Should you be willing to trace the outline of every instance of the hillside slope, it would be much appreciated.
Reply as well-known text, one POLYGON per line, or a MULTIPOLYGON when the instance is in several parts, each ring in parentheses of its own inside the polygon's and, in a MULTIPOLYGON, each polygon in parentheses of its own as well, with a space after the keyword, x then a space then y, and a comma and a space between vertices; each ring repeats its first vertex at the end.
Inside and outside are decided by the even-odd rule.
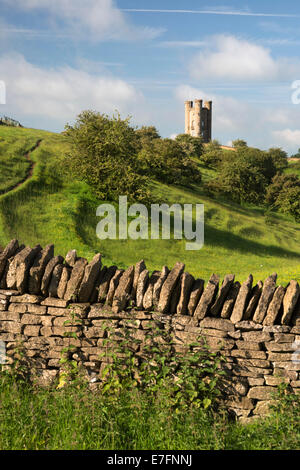
MULTIPOLYGON (((8 175, 0 181, 4 190, 11 187, 11 182, 4 183, 10 177, 16 183, 23 180, 28 168, 28 161, 23 155, 40 139, 42 144, 29 155, 35 164, 32 176, 14 189, 0 196, 0 245, 4 245, 12 238, 18 238, 21 242, 32 246, 38 243, 44 246, 49 243, 55 243, 56 253, 64 255, 71 248, 77 249, 80 256, 90 258, 99 250, 103 255, 103 263, 107 265, 116 264, 120 267, 124 267, 144 259, 149 270, 160 269, 163 264, 172 267, 178 259, 186 264, 186 270, 196 276, 207 280, 213 272, 223 276, 227 273, 235 273, 237 280, 243 281, 251 271, 255 279, 263 279, 275 270, 278 274, 278 283, 286 284, 291 278, 300 280, 300 226, 287 217, 272 213, 265 214, 261 208, 251 207, 242 207, 236 204, 206 197, 201 187, 187 188, 163 185, 154 181, 152 185, 153 200, 170 203, 203 203, 205 207, 205 245, 200 251, 186 251, 185 240, 129 240, 99 240, 96 235, 96 226, 100 219, 96 215, 96 208, 102 201, 97 200, 88 186, 84 183, 67 179, 63 172, 62 156, 68 151, 68 143, 63 135, 32 129, 17 129, 0 126, 0 174, 8 175)), ((203 167, 204 178, 209 178, 209 170, 203 167)))

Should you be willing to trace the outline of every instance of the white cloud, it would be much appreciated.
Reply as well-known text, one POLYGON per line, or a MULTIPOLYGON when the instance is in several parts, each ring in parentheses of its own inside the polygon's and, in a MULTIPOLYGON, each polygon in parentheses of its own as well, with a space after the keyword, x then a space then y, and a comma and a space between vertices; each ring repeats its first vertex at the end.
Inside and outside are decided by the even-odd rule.
POLYGON ((131 8, 121 10, 124 11, 131 12, 154 13, 167 13, 186 14, 209 15, 215 15, 238 16, 263 17, 272 17, 295 18, 299 18, 300 15, 296 14, 281 13, 261 12, 252 12, 249 10, 231 10, 225 7, 225 9, 219 8, 207 10, 198 10, 176 9, 137 9, 131 8))
POLYGON ((31 64, 22 56, 17 54, 13 55, 0 57, 0 64, 1 78, 5 81, 7 90, 7 103, 2 111, 18 117, 29 118, 41 116, 44 120, 54 119, 57 125, 63 126, 66 121, 73 120, 79 112, 85 109, 92 109, 103 113, 112 114, 117 110, 122 114, 131 114, 133 110, 144 99, 142 94, 125 81, 111 75, 103 74, 92 74, 82 70, 69 67, 64 67, 47 69, 31 64))
MULTIPOLYGON (((109 39, 126 39, 130 40, 145 39, 151 39, 161 34, 165 30, 161 28, 139 27, 132 24, 121 10, 115 4, 115 0, 19 0, 15 0, 14 5, 14 9, 19 8, 26 11, 38 10, 42 10, 46 11, 50 22, 59 21, 59 30, 61 33, 61 20, 63 20, 68 29, 78 36, 81 32, 90 39, 106 40, 109 39)), ((11 0, 4 0, 7 4, 11 4, 11 0)))
POLYGON ((192 77, 197 79, 222 80, 226 81, 231 80, 251 82, 252 81, 259 81, 288 79, 292 79, 300 73, 300 61, 296 58, 273 58, 269 49, 255 43, 229 35, 217 35, 211 37, 211 46, 200 52, 192 59, 189 70, 192 77))
POLYGON ((293 130, 289 128, 288 128, 281 130, 273 131, 273 134, 277 141, 282 143, 286 145, 286 144, 291 146, 294 147, 300 148, 300 130, 293 130))

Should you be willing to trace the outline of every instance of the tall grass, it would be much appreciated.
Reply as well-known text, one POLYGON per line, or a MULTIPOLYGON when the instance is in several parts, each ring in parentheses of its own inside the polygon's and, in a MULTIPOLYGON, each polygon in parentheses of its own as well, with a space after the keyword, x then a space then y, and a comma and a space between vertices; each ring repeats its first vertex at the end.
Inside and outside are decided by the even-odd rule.
POLYGON ((274 412, 267 418, 260 418, 252 423, 245 425, 234 422, 226 415, 207 410, 191 408, 182 412, 175 413, 171 406, 163 397, 158 397, 150 403, 147 395, 140 392, 122 392, 117 402, 112 403, 99 392, 90 390, 85 386, 72 385, 60 390, 52 388, 45 389, 32 387, 25 383, 21 384, 11 379, 0 377, 0 450, 158 450, 300 450, 300 407, 290 407, 274 412))

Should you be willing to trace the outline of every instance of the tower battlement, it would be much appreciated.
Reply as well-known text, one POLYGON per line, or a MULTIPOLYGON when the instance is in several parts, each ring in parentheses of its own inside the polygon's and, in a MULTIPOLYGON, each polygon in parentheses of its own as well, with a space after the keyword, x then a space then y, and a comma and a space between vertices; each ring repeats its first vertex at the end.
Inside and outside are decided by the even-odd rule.
POLYGON ((197 99, 193 101, 185 101, 185 133, 195 137, 202 137, 205 143, 211 141, 212 117, 212 101, 205 101, 203 105, 203 100, 197 99))

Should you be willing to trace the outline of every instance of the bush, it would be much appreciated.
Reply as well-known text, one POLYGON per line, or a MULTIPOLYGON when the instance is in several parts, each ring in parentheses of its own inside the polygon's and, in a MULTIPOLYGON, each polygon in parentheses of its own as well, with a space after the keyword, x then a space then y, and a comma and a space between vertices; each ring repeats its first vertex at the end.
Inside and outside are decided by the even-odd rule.
POLYGON ((193 182, 201 182, 201 174, 197 164, 186 155, 181 146, 175 141, 171 139, 153 139, 152 141, 145 144, 138 154, 138 166, 141 174, 154 178, 166 184, 189 184, 191 181, 191 177, 193 182))
POLYGON ((273 179, 271 184, 268 188, 266 193, 265 202, 273 208, 278 210, 281 212, 289 214, 294 217, 296 221, 300 220, 300 179, 295 174, 283 175, 277 174, 273 179))
POLYGON ((203 141, 201 137, 194 137, 187 134, 180 134, 176 136, 175 140, 180 146, 183 152, 185 153, 186 157, 196 158, 200 158, 203 153, 204 149, 203 145, 203 141))
POLYGON ((136 164, 138 144, 137 138, 134 128, 129 125, 129 118, 122 120, 119 114, 110 118, 105 115, 91 111, 84 111, 78 116, 74 126, 66 125, 65 133, 71 144, 71 151, 66 158, 66 163, 71 175, 87 182, 95 191, 98 198, 118 201, 119 194, 127 196, 130 201, 139 201, 144 202, 148 201, 147 179, 139 174, 136 168, 136 164))
POLYGON ((208 191, 221 193, 238 202, 248 202, 257 204, 263 202, 267 187, 276 173, 276 168, 272 157, 267 153, 254 148, 240 147, 237 151, 223 157, 220 161, 218 167, 218 177, 207 184, 208 191))

